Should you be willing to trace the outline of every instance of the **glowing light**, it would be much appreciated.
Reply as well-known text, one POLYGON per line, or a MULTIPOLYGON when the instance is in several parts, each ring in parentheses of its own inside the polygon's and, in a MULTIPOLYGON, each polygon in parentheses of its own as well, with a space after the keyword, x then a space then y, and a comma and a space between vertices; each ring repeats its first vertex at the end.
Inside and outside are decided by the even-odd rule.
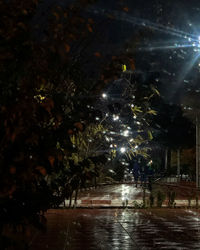
POLYGON ((127 150, 123 147, 121 147, 120 150, 121 153, 123 153, 127 150))
POLYGON ((108 141, 109 143, 110 140, 107 136, 105 137, 106 141, 108 141))
POLYGON ((103 98, 107 98, 107 94, 105 93, 103 93, 102 96, 103 98))
POLYGON ((119 116, 117 115, 113 115, 113 119, 114 121, 119 120, 119 116))
POLYGON ((128 129, 127 131, 126 129, 122 134, 123 136, 128 137, 129 133, 128 129))

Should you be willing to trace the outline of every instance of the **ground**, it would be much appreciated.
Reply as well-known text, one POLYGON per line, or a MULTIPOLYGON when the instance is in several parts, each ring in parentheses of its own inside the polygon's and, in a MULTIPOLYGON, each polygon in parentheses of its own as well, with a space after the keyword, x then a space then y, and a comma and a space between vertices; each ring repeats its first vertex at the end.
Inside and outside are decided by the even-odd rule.
MULTIPOLYGON (((82 204, 81 208, 75 209, 66 209, 64 208, 48 210, 46 214, 47 220, 47 232, 37 232, 33 233, 29 245, 31 250, 96 250, 101 249, 108 250, 165 249, 173 250, 200 249, 200 210, 193 208, 155 208, 140 209, 126 208, 122 206, 111 208, 107 202, 105 208, 98 209, 98 205, 102 205, 101 201, 112 200, 117 200, 122 201, 125 196, 128 200, 141 199, 142 191, 141 187, 136 188, 131 184, 121 184, 110 186, 104 186, 97 189, 85 190, 80 193, 78 197, 79 201, 88 201, 82 204), (92 203, 92 208, 85 208, 92 203)), ((186 198, 186 193, 185 188, 189 190, 188 186, 180 187, 174 185, 169 187, 177 191, 179 199, 186 198)))
POLYGON ((81 250, 94 250, 98 249, 111 250, 158 249, 172 249, 176 250, 193 249, 200 249, 200 214, 199 210, 181 209, 141 209, 137 210, 133 209, 69 209, 49 210, 47 214, 47 232, 40 232, 33 236, 33 240, 31 246, 31 250, 81 250))

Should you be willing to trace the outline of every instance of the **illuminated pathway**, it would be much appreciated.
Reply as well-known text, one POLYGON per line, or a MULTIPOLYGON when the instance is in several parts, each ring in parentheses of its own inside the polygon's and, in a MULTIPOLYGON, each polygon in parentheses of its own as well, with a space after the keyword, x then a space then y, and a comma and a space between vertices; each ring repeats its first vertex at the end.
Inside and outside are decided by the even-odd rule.
POLYGON ((37 233, 31 237, 34 239, 30 242, 30 250, 102 250, 121 250, 156 249, 160 250, 162 249, 175 250, 200 249, 200 214, 199 210, 165 209, 142 209, 138 210, 132 209, 67 209, 49 210, 47 214, 47 233, 37 233))
MULTIPOLYGON (((110 185, 102 186, 96 189, 88 190, 87 190, 80 192, 77 201, 77 205, 78 207, 97 206, 123 206, 125 202, 128 206, 129 206, 133 205, 133 201, 134 202, 142 203, 143 189, 139 186, 136 188, 134 184, 117 184, 115 185, 110 185)), ((146 189, 146 195, 147 197, 149 193, 146 189)), ((66 201, 66 206, 69 202, 70 201, 66 201)))

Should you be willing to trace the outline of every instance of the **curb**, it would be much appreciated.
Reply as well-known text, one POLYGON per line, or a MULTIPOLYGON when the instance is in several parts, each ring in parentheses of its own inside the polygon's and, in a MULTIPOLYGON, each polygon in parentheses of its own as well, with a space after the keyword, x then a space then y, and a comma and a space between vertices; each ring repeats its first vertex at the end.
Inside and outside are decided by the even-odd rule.
MULTIPOLYGON (((131 208, 142 207, 143 201, 142 199, 132 200, 91 200, 87 199, 89 200, 77 200, 76 204, 75 205, 72 201, 72 207, 81 208, 126 208, 124 207, 131 208)), ((172 207, 177 208, 187 208, 185 207, 198 208, 200 205, 200 204, 197 204, 196 200, 190 200, 190 204, 188 200, 175 200, 173 205, 172 206, 172 207)), ((164 208, 168 208, 168 202, 166 199, 163 203, 162 207, 164 208)), ((65 207, 68 207, 69 203, 69 200, 66 200, 65 203, 65 207)), ((64 204, 60 205, 60 208, 64 208, 64 204)))

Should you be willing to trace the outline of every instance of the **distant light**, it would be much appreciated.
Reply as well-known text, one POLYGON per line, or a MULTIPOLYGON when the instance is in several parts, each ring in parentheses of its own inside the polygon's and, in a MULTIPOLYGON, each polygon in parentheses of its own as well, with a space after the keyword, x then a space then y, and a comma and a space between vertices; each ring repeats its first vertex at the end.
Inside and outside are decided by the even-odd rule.
POLYGON ((138 145, 136 145, 135 148, 136 150, 138 147, 138 145))
POLYGON ((106 141, 110 142, 108 141, 110 141, 109 137, 105 136, 106 141))
POLYGON ((107 94, 105 93, 103 93, 102 96, 103 98, 107 98, 107 94))
POLYGON ((119 120, 119 116, 117 115, 113 115, 113 119, 114 121, 119 120))
POLYGON ((100 120, 100 118, 98 117, 95 118, 96 120, 100 120))
POLYGON ((133 140, 133 138, 132 138, 128 141, 132 142, 133 140))
POLYGON ((113 148, 113 144, 110 144, 110 148, 113 148))
POLYGON ((124 135, 122 136, 128 137, 129 133, 128 129, 127 131, 126 129, 122 134, 124 135))
POLYGON ((123 153, 127 150, 123 147, 120 148, 121 153, 123 153))

